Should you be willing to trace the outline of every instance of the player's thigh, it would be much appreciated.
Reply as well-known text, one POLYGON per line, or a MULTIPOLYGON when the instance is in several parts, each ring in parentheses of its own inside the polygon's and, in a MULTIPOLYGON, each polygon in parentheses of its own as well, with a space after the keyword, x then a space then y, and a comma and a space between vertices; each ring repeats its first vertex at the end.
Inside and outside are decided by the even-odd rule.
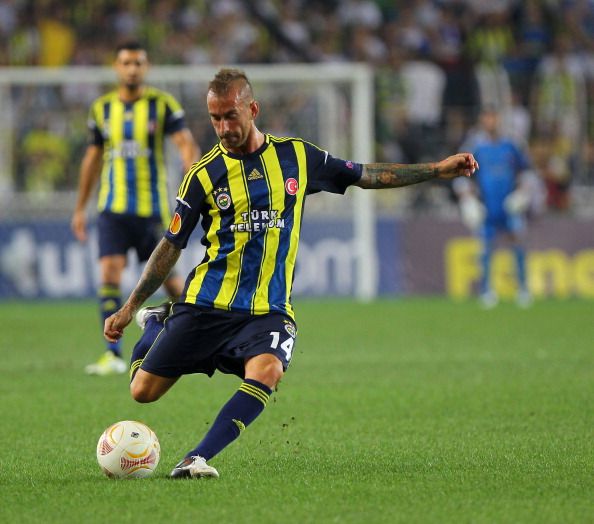
POLYGON ((253 357, 261 355, 273 355, 281 363, 283 371, 287 369, 291 361, 296 343, 297 328, 294 322, 288 317, 282 314, 273 313, 267 315, 257 316, 243 327, 233 340, 232 353, 243 358, 246 363, 246 372, 251 361, 254 366, 253 357))
POLYGON ((164 322, 163 328, 157 336, 149 349, 140 366, 143 371, 163 377, 175 378, 189 373, 206 373, 212 375, 214 368, 210 360, 217 348, 223 344, 219 340, 226 330, 228 324, 221 322, 215 323, 209 322, 208 316, 200 309, 191 305, 175 303, 171 309, 171 313, 164 322))
POLYGON ((130 385, 131 396, 137 401, 143 403, 156 401, 168 391, 178 379, 180 377, 164 377, 139 369, 136 373, 130 385))
POLYGON ((99 259, 109 256, 118 255, 126 256, 127 252, 130 247, 129 221, 135 217, 107 212, 103 212, 99 214, 97 223, 99 247, 99 259))

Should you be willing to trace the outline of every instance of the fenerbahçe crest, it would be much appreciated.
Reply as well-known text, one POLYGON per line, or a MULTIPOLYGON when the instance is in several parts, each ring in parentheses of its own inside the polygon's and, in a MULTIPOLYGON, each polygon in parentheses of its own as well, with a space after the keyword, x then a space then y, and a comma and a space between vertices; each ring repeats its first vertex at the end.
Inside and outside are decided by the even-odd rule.
POLYGON ((169 228, 169 232, 173 235, 174 235, 178 234, 181 228, 181 224, 182 220, 180 214, 176 212, 173 217, 170 223, 169 228))
POLYGON ((214 192, 215 196, 215 201, 218 208, 223 211, 228 209, 231 205, 231 198, 228 192, 228 188, 219 188, 214 192))
POLYGON ((286 320, 284 320, 284 327, 287 333, 293 338, 295 338, 297 333, 296 326, 292 323, 286 320))

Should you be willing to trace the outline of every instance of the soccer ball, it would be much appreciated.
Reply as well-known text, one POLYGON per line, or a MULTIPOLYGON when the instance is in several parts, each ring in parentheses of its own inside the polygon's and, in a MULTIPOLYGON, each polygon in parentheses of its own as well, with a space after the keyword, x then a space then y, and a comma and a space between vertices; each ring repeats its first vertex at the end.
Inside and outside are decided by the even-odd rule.
POLYGON ((124 420, 113 424, 104 431, 97 444, 97 460, 103 472, 110 478, 143 478, 152 475, 159 462, 160 456, 160 445, 156 435, 148 426, 140 422, 124 420))

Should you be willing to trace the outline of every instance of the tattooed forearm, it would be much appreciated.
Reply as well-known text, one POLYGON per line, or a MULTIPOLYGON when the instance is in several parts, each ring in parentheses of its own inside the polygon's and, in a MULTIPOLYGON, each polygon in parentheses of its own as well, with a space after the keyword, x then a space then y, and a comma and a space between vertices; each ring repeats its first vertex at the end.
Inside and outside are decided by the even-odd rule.
POLYGON ((436 163, 408 164, 378 163, 364 164, 362 177, 356 185, 368 189, 376 189, 400 187, 418 183, 435 178, 439 175, 436 163))
POLYGON ((164 238, 159 243, 151 255, 136 287, 131 294, 126 305, 135 310, 139 308, 160 286, 168 276, 180 256, 181 250, 164 238))

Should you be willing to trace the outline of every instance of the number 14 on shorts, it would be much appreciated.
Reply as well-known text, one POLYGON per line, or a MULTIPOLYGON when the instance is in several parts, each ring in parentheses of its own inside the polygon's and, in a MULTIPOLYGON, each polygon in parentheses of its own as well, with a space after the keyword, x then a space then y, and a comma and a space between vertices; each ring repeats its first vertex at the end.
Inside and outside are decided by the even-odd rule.
MULTIPOLYGON (((290 336, 280 344, 280 348, 286 353, 286 357, 287 361, 290 361, 293 349, 294 343, 294 338, 290 336)), ((279 346, 280 338, 280 332, 276 331, 271 331, 270 336, 272 337, 271 348, 276 350, 279 346)))

